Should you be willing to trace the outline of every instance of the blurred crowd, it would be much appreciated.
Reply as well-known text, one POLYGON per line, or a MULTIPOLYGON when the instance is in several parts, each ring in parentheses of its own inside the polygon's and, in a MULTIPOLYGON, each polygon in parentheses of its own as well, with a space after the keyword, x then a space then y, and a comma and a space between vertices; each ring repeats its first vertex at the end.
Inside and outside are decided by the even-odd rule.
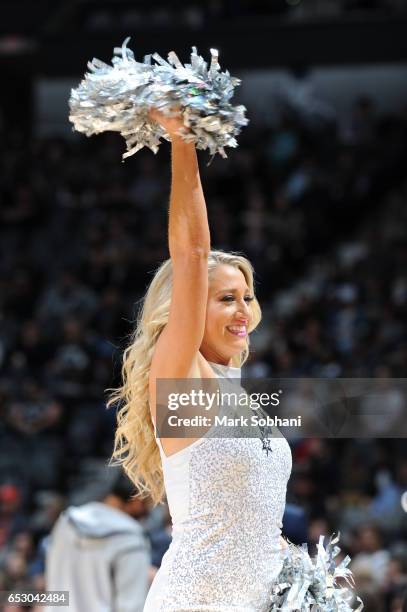
MULTIPOLYGON (((157 156, 146 150, 120 164, 123 142, 115 133, 92 137, 27 139, 17 130, 3 131, 0 146, 0 590, 27 584, 40 589, 44 582, 44 551, 51 528, 65 505, 87 501, 98 492, 87 485, 90 474, 110 456, 115 424, 114 409, 105 410, 106 389, 118 383, 121 352, 132 330, 139 302, 156 267, 167 257, 166 230, 170 180, 169 147, 163 143, 157 156)), ((407 181, 404 173, 407 143, 407 112, 382 116, 370 99, 357 100, 344 118, 311 124, 287 108, 273 126, 248 127, 226 161, 200 153, 202 179, 209 212, 213 248, 244 251, 257 272, 257 293, 263 309, 263 322, 252 338, 252 354, 244 370, 249 376, 402 378, 407 366, 406 330, 407 310, 407 181)), ((301 439, 293 442, 294 468, 287 499, 307 511, 309 545, 314 546, 320 534, 341 530, 343 549, 352 556, 359 591, 366 602, 366 610, 400 612, 407 583, 407 495, 407 455, 403 439, 375 439, 375 427, 366 421, 371 438, 344 440, 301 439)), ((391 388, 384 400, 392 420, 401 418, 406 407, 403 391, 391 388)), ((169 524, 166 513, 156 509, 149 518, 148 529, 152 541, 169 524)), ((151 563, 159 566, 160 554, 151 563)))
POLYGON ((211 0, 205 3, 199 3, 194 0, 187 2, 178 1, 149 3, 145 2, 132 3, 124 2, 120 5, 112 0, 109 2, 104 2, 102 6, 84 3, 76 15, 75 19, 78 26, 90 31, 106 31, 118 28, 126 29, 144 27, 189 27, 193 29, 201 29, 216 20, 232 23, 247 18, 252 19, 270 17, 299 21, 322 18, 356 17, 373 15, 384 16, 405 13, 406 7, 404 0, 211 0))

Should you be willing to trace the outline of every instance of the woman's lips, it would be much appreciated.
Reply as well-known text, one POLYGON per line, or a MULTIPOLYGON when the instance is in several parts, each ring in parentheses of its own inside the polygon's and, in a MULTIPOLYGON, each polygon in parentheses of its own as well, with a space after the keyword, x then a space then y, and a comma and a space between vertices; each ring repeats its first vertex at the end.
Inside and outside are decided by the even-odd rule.
POLYGON ((246 337, 247 335, 247 330, 246 326, 242 325, 235 325, 231 326, 227 326, 226 329, 232 334, 239 337, 246 337))

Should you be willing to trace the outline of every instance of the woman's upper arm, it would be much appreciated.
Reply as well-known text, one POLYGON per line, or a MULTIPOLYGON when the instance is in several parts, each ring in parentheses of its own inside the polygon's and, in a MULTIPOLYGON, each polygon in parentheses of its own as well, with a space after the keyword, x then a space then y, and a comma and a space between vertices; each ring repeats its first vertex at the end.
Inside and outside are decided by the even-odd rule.
POLYGON ((204 250, 197 249, 188 252, 182 251, 176 254, 171 253, 173 272, 173 284, 168 323, 161 334, 156 346, 152 363, 152 369, 156 377, 169 378, 186 378, 190 375, 192 366, 196 363, 196 358, 202 342, 205 326, 208 291, 208 272, 207 261, 208 255, 204 250))

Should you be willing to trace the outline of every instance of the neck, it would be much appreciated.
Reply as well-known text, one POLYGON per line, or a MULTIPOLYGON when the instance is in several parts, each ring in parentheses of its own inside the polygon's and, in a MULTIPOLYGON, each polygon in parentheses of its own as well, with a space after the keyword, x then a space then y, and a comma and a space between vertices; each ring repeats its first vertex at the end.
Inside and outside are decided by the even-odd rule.
POLYGON ((107 497, 103 499, 103 503, 104 503, 110 507, 112 507, 123 511, 123 502, 117 497, 113 495, 108 495, 107 497))
POLYGON ((232 361, 231 359, 227 360, 217 359, 210 362, 227 367, 233 366, 232 365, 232 361))
POLYGON ((231 366, 232 364, 232 359, 228 357, 223 356, 210 349, 207 349, 201 348, 200 352, 207 361, 213 363, 225 366, 231 366))

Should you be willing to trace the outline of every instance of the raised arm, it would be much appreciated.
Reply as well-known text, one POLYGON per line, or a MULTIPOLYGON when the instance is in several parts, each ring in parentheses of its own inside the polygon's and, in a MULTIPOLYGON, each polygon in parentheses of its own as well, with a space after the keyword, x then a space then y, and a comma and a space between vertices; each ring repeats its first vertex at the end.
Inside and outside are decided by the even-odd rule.
POLYGON ((185 142, 175 133, 183 125, 180 118, 169 119, 156 111, 152 111, 153 118, 163 125, 170 134, 172 141, 172 177, 169 214, 169 250, 173 268, 173 286, 169 320, 158 341, 152 362, 150 378, 185 378, 197 375, 197 359, 204 332, 208 289, 208 278, 207 261, 210 248, 210 237, 205 200, 202 189, 196 152, 194 144, 185 142))

